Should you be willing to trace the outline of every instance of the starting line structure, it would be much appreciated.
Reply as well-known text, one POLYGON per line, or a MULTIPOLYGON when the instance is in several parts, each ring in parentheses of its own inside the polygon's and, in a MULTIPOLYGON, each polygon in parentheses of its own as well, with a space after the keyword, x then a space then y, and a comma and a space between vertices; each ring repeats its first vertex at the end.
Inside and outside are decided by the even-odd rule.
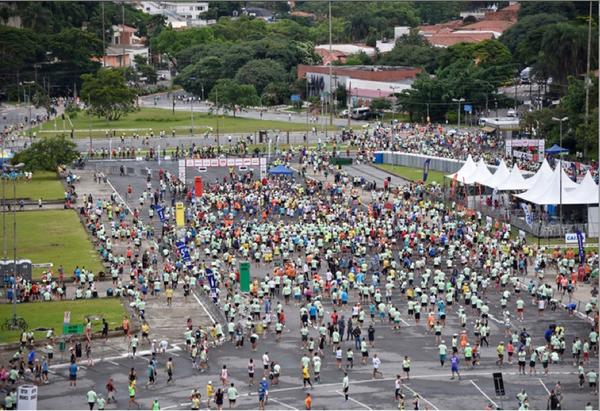
POLYGON ((186 179, 186 168, 190 167, 201 168, 236 167, 252 167, 250 168, 260 167, 260 173, 261 179, 266 173, 267 159, 263 157, 254 157, 252 158, 223 158, 201 159, 181 159, 178 163, 178 173, 179 179, 184 183, 186 179))

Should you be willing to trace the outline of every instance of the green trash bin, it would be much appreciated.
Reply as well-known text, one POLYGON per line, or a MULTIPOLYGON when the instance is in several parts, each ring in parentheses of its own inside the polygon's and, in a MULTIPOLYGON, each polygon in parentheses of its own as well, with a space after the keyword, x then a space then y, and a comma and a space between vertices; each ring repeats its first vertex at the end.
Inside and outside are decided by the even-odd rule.
POLYGON ((59 344, 59 351, 61 352, 65 352, 66 345, 65 341, 60 341, 59 344))

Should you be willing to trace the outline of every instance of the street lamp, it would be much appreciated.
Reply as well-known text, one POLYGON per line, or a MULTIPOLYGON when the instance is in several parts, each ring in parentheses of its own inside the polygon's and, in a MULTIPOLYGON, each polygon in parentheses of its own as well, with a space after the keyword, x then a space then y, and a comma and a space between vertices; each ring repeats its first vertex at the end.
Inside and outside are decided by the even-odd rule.
POLYGON ((453 98, 452 101, 458 103, 458 108, 457 112, 458 116, 458 124, 457 129, 460 128, 460 106, 461 102, 464 102, 465 100, 464 98, 456 99, 453 98))
MULTIPOLYGON (((559 208, 559 216, 560 220, 561 230, 562 231, 563 218, 562 197, 562 157, 562 153, 559 153, 560 158, 559 161, 559 208)), ((559 144, 562 150, 563 122, 569 120, 566 116, 562 118, 551 117, 553 121, 559 122, 559 144)))
MULTIPOLYGON (((13 274, 14 278, 13 285, 13 316, 11 325, 15 330, 18 326, 16 311, 16 306, 17 292, 16 283, 17 271, 16 266, 17 262, 16 249, 16 210, 17 206, 16 195, 16 174, 13 179, 13 274)), ((15 172, 20 169, 24 167, 24 163, 20 163, 15 165, 3 164, 2 167, 7 172, 15 172)), ((5 202, 5 198, 3 198, 3 214, 6 213, 5 202)), ((5 236, 6 234, 6 228, 4 227, 5 236)), ((3 192, 4 195, 4 189, 3 192)))

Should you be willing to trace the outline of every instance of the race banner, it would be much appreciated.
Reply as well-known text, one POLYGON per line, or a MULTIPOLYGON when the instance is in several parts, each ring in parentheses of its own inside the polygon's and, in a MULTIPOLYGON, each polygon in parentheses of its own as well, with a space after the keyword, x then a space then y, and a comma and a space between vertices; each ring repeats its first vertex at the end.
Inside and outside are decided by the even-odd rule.
POLYGON ((164 209, 163 208, 160 204, 158 204, 155 206, 156 212, 161 222, 162 223, 166 222, 165 221, 164 209))
POLYGON ((521 206, 524 212, 525 217, 525 221, 531 228, 533 224, 533 216, 530 211, 528 205, 525 203, 521 203, 521 206))
POLYGON ((579 249, 579 253, 580 263, 583 264, 585 263, 585 257, 584 244, 583 246, 584 240, 583 235, 581 231, 578 229, 576 231, 578 245, 579 249))
POLYGON ((425 160, 423 167, 423 182, 426 182, 427 180, 430 168, 431 158, 430 160, 429 158, 425 160))

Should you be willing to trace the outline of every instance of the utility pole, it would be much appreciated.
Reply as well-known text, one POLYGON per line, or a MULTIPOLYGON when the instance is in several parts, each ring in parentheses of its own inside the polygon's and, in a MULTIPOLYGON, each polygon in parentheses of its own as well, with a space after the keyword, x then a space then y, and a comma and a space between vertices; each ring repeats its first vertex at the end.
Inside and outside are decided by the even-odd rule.
MULTIPOLYGON (((593 4, 591 0, 589 3, 588 32, 587 53, 586 71, 585 80, 585 117, 584 115, 585 123, 586 127, 589 122, 589 97, 591 82, 590 75, 589 77, 590 69, 590 64, 591 42, 592 20, 592 14, 593 4)), ((584 144, 584 155, 586 158, 586 150, 584 144)))
POLYGON ((218 93, 218 89, 219 88, 215 87, 215 91, 216 111, 216 142, 218 146, 219 144, 219 139, 220 141, 219 132, 219 112, 218 93))
POLYGON ((306 111, 306 134, 304 143, 306 148, 308 146, 309 130, 309 113, 310 109, 309 92, 309 83, 308 76, 309 75, 305 74, 306 84, 306 98, 308 105, 306 111))
POLYGON ((125 65, 125 46, 124 41, 125 23, 125 19, 124 0, 121 5, 122 5, 122 25, 120 37, 120 41, 122 46, 122 56, 121 61, 123 68, 125 65))
POLYGON ((106 67, 106 49, 105 32, 106 34, 105 25, 105 18, 104 3, 105 2, 101 1, 101 5, 102 23, 102 34, 103 54, 103 68, 106 67))
MULTIPOLYGON (((329 69, 329 91, 328 102, 330 114, 330 120, 329 124, 333 126, 333 121, 332 100, 332 89, 333 83, 332 85, 333 80, 332 71, 332 63, 330 60, 329 69)), ((331 0, 328 4, 329 12, 329 50, 330 58, 332 55, 332 19, 331 0)), ((327 136, 327 130, 326 133, 327 136)))
MULTIPOLYGON (((559 216, 560 220, 561 234, 563 229, 563 215, 562 192, 562 182, 563 178, 562 157, 563 153, 559 153, 560 158, 559 163, 559 203, 560 208, 559 209, 560 214, 559 216)), ((562 150, 563 123, 563 122, 568 120, 568 117, 558 118, 552 116, 552 120, 559 122, 559 133, 560 139, 559 144, 562 150)))

